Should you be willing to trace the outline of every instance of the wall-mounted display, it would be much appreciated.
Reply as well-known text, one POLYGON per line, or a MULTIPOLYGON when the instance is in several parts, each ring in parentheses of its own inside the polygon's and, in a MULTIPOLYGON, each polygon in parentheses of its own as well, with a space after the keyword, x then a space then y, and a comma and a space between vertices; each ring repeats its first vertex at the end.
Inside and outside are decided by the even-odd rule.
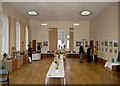
POLYGON ((105 46, 108 46, 108 41, 105 41, 105 46))
POLYGON ((85 47, 88 47, 88 43, 89 42, 85 41, 85 47))
POLYGON ((116 50, 115 48, 114 53, 117 54, 117 49, 116 50))
POLYGON ((48 46, 48 41, 43 41, 43 46, 48 46))
POLYGON ((113 42, 111 40, 109 43, 109 47, 113 47, 113 42))
POLYGON ((101 42, 101 45, 104 45, 104 42, 101 42))
POLYGON ((112 49, 110 49, 110 53, 112 53, 112 49))
POLYGON ((76 45, 77 47, 81 45, 81 42, 80 41, 76 41, 76 45))
POLYGON ((114 47, 118 47, 118 41, 113 41, 114 43, 114 47))
POLYGON ((105 51, 107 52, 108 50, 106 47, 105 51))

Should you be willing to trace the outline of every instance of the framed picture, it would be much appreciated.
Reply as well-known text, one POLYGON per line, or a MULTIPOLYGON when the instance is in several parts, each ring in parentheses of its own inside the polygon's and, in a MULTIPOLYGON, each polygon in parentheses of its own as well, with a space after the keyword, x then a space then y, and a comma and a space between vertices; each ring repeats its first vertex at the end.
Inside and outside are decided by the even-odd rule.
POLYGON ((85 47, 88 47, 88 43, 89 42, 85 41, 85 47))
POLYGON ((104 45, 104 42, 101 42, 101 45, 104 45))
POLYGON ((109 47, 113 47, 113 42, 111 40, 109 43, 109 47))
POLYGON ((76 45, 77 47, 81 45, 81 42, 80 41, 76 41, 76 45))
POLYGON ((113 41, 114 45, 114 47, 118 47, 118 41, 113 41))
POLYGON ((107 52, 108 50, 106 47, 105 51, 107 52))
POLYGON ((105 41, 105 46, 108 46, 108 41, 105 41))
POLYGON ((112 53, 112 49, 110 49, 110 53, 112 53))
POLYGON ((48 46, 48 41, 43 41, 43 46, 48 46))
POLYGON ((117 49, 116 50, 115 48, 114 53, 117 54, 117 49))

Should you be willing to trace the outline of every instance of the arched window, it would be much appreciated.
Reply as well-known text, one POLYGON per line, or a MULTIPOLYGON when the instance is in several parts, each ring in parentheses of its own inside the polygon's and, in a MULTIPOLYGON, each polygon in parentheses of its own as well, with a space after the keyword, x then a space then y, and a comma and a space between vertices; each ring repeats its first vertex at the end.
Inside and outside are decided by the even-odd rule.
POLYGON ((20 51, 20 24, 17 20, 16 23, 16 51, 20 51))
POLYGON ((28 49, 28 26, 26 24, 26 49, 28 49))
MULTIPOLYGON (((63 47, 64 44, 65 46, 65 34, 64 30, 58 30, 58 47, 59 49, 59 45, 63 47)), ((60 47, 60 49, 61 49, 61 48, 60 47)))
POLYGON ((4 53, 8 53, 9 45, 9 27, 8 16, 2 15, 1 28, 1 47, 2 55, 4 53))

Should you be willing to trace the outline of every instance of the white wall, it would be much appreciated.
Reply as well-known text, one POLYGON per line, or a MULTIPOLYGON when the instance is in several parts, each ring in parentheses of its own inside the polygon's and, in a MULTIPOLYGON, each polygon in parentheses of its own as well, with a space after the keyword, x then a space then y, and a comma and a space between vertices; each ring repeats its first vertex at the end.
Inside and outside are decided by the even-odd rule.
MULTIPOLYGON (((107 8, 101 13, 93 19, 90 21, 90 37, 91 39, 94 38, 92 39, 97 40, 101 42, 104 41, 118 41, 118 4, 116 3, 114 3, 107 8)), ((105 59, 107 60, 111 60, 111 58, 115 58, 115 59, 117 58, 117 54, 113 53, 115 52, 111 53, 109 51, 111 49, 117 49, 119 48, 109 47, 104 47, 103 46, 104 50, 105 48, 109 48, 108 49, 108 52, 99 52, 99 54, 101 53, 100 57, 105 59)), ((102 45, 101 47, 100 45, 100 48, 102 48, 102 45)))
MULTIPOLYGON (((65 32, 66 38, 69 33, 69 29, 71 28, 74 28, 74 46, 74 50, 78 52, 78 47, 76 47, 76 41, 81 41, 83 39, 89 40, 89 21, 44 21, 44 22, 36 20, 30 20, 31 28, 31 33, 32 31, 31 35, 31 39, 33 40, 42 41, 49 41, 48 33, 48 29, 50 28, 54 28, 63 29, 65 32), (73 24, 73 23, 77 23, 75 22, 80 23, 80 26, 78 27, 74 27, 73 24), (49 25, 45 26, 41 26, 41 23, 46 23, 49 25)), ((42 53, 46 53, 49 49, 49 45, 48 47, 43 47, 42 49, 42 53)), ((66 40, 65 40, 66 42, 68 41, 66 40)))

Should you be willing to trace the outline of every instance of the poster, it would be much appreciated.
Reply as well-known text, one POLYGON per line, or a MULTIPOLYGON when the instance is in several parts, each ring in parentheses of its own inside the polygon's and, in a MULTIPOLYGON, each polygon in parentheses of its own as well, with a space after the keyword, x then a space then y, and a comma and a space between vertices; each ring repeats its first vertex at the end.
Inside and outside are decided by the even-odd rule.
POLYGON ((108 41, 105 41, 105 46, 108 46, 108 41))
POLYGON ((43 46, 48 46, 48 41, 43 41, 43 46))
POLYGON ((113 47, 113 44, 111 40, 109 43, 109 47, 113 47))
POLYGON ((81 42, 80 41, 76 41, 76 45, 77 47, 81 45, 81 42))
POLYGON ((114 47, 118 47, 118 41, 114 41, 114 47))
POLYGON ((89 42, 85 41, 85 47, 88 47, 88 43, 89 42))

